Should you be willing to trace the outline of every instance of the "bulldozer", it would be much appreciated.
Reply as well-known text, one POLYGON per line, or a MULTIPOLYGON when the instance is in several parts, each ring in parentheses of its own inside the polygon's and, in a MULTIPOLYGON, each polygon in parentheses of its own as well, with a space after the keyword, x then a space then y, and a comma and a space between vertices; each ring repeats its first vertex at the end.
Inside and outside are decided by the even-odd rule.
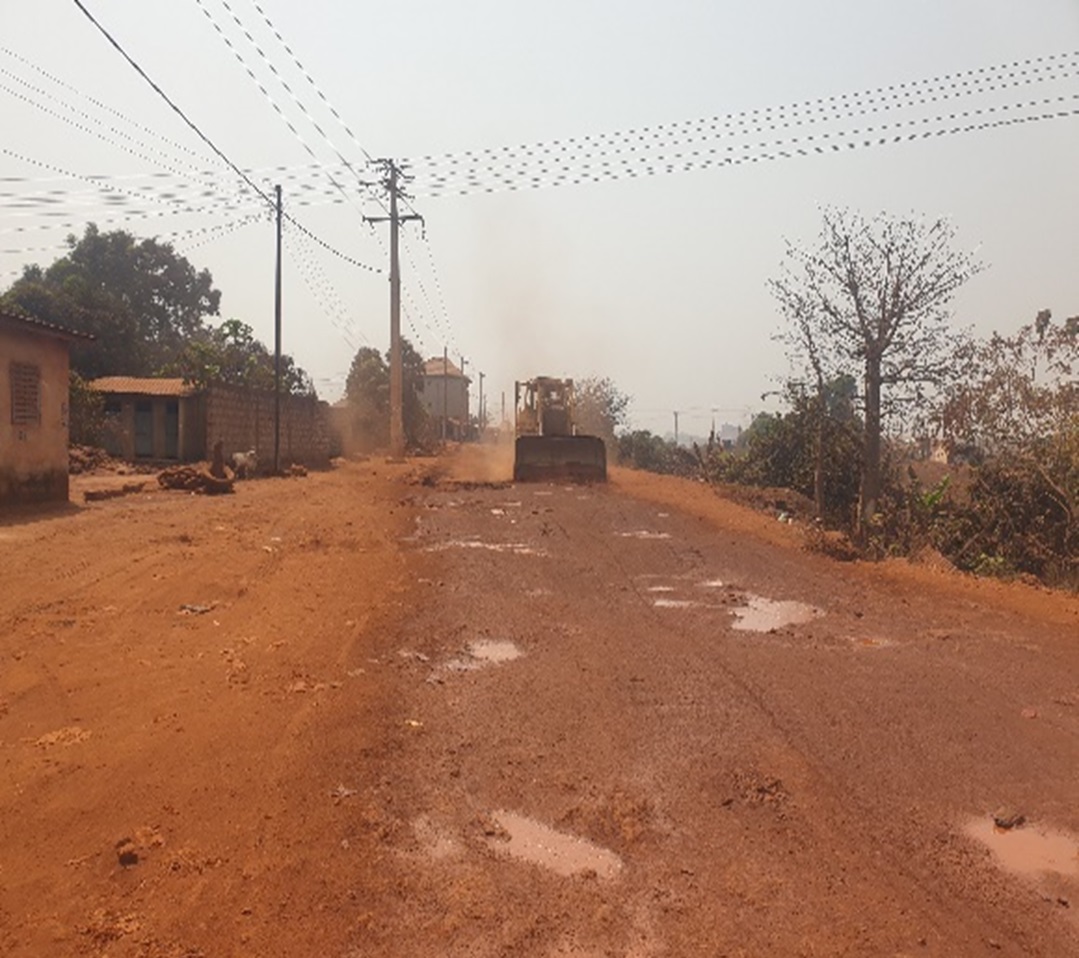
POLYGON ((530 380, 515 383, 515 424, 516 430, 514 480, 523 482, 556 480, 568 480, 578 482, 603 482, 607 480, 606 447, 600 437, 577 434, 574 385, 572 380, 549 377, 538 377, 530 380))

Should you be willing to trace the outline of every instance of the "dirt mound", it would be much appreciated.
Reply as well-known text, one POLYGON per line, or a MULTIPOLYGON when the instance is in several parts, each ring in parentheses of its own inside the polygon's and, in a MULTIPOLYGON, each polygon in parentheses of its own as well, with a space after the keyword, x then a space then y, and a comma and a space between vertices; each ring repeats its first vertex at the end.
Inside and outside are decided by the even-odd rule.
POLYGON ((170 467, 159 473, 157 479, 160 486, 165 489, 175 489, 204 494, 220 494, 233 492, 234 478, 228 469, 222 477, 214 476, 205 464, 197 465, 181 465, 170 467))
POLYGON ((83 445, 70 445, 68 456, 68 468, 69 474, 76 475, 90 472, 105 468, 114 468, 117 464, 103 448, 83 445))

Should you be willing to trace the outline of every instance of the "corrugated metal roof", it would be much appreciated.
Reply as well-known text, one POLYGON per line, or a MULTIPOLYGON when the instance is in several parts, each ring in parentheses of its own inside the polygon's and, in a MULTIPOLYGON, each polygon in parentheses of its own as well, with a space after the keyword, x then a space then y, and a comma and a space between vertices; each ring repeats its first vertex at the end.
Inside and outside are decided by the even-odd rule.
POLYGON ((147 395, 152 396, 181 397, 195 394, 197 389, 180 378, 148 378, 117 376, 109 376, 91 380, 90 387, 97 391, 107 393, 147 395))
POLYGON ((0 313, 0 322, 6 322, 31 331, 66 339, 77 339, 94 340, 92 335, 72 330, 37 319, 25 313, 2 309, 0 313))
POLYGON ((465 378, 461 370, 450 361, 445 361, 441 356, 427 360, 424 364, 424 374, 430 376, 445 376, 461 378, 465 378))

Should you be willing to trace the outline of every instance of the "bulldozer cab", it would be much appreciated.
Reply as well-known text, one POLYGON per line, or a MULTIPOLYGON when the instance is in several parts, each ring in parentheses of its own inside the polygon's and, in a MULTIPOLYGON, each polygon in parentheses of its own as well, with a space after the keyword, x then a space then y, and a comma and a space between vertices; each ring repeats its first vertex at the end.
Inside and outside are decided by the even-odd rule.
POLYGON ((516 413, 517 435, 568 436, 575 434, 573 380, 541 377, 529 381, 516 383, 516 413))

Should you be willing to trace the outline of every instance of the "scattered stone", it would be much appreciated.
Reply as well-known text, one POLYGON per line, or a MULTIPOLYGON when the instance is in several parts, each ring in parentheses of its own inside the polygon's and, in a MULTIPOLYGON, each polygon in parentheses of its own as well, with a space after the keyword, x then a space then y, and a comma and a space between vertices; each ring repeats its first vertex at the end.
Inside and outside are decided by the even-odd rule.
POLYGON ((134 841, 130 838, 124 838, 115 844, 119 864, 125 868, 138 864, 139 860, 139 856, 134 841))
POLYGON ((1036 708, 1031 707, 1021 709, 1020 715, 1025 719, 1033 719, 1037 718, 1039 714, 1036 708))
POLYGON ((1024 814, 1017 809, 1011 806, 1003 806, 993 813, 993 822, 996 827, 1005 830, 1010 830, 1018 827, 1025 823, 1026 819, 1024 814))
POLYGON ((182 604, 179 608, 179 613, 187 615, 200 615, 205 614, 211 611, 213 607, 212 605, 193 604, 182 604))

